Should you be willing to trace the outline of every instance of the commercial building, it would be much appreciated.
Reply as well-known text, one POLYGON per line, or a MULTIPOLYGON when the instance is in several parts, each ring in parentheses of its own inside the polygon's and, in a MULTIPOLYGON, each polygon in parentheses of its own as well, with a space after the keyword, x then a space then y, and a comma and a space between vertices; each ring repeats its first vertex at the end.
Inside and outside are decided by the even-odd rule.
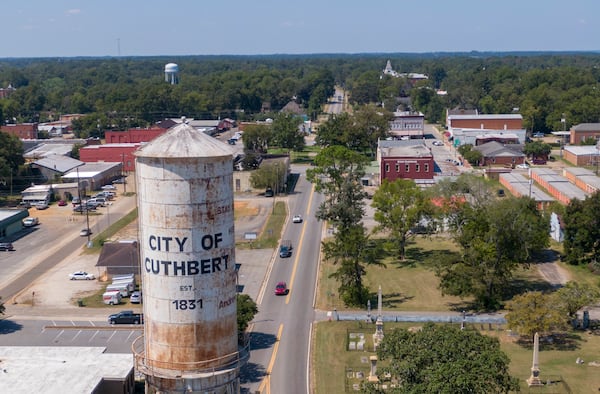
POLYGON ((570 144, 580 144, 585 141, 589 139, 600 140, 600 123, 583 123, 576 125, 572 126, 570 130, 569 141, 570 144))
POLYGON ((397 179, 433 179, 435 172, 435 164, 431 150, 425 144, 422 140, 387 140, 378 142, 377 159, 379 166, 379 180, 380 184, 384 180, 393 181, 397 179))

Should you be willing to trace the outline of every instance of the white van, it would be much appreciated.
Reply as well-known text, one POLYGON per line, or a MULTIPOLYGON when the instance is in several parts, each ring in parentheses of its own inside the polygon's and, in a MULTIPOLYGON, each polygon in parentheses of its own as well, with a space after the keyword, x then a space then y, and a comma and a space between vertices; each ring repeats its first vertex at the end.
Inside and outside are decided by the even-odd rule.
POLYGON ((103 302, 108 305, 117 305, 121 303, 121 301, 122 297, 120 291, 108 291, 103 294, 102 299, 103 297, 103 302))
POLYGON ((115 285, 126 285, 128 290, 130 293, 134 291, 135 291, 135 282, 133 278, 131 279, 125 279, 113 280, 112 284, 115 285))
POLYGON ((106 291, 106 292, 111 291, 119 291, 122 297, 129 297, 130 293, 128 286, 125 284, 120 283, 118 284, 112 284, 107 286, 106 291))

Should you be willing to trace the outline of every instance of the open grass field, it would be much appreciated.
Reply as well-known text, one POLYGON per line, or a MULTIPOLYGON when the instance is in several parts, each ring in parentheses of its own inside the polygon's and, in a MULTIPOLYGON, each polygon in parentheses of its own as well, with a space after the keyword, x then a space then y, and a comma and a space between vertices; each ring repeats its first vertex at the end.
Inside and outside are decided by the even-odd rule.
MULTIPOLYGON (((508 334, 506 327, 496 326, 490 332, 488 327, 476 326, 468 328, 482 330, 483 334, 495 336, 500 340, 501 346, 511 360, 510 369, 512 375, 520 380, 522 393, 597 393, 600 389, 600 331, 593 334, 578 330, 568 335, 563 343, 540 343, 540 362, 541 378, 559 382, 543 389, 528 387, 525 381, 530 375, 532 359, 532 347, 530 342, 519 342, 519 338, 508 334), (574 363, 579 356, 585 362, 581 365, 574 363), (590 363, 594 361, 598 362, 599 366, 590 363)), ((382 287, 384 311, 447 311, 467 309, 471 300, 442 295, 438 287, 439 282, 434 273, 433 267, 437 259, 458 251, 450 239, 442 237, 418 237, 407 247, 407 260, 401 263, 391 256, 385 260, 386 266, 368 266, 365 282, 372 292, 372 305, 376 305, 376 294, 378 286, 382 287)), ((372 334, 375 330, 375 326, 360 322, 322 322, 315 326, 313 358, 313 380, 316 393, 335 393, 352 392, 352 385, 357 383, 356 372, 361 370, 366 377, 369 370, 368 357, 372 354, 367 351, 348 351, 348 332, 367 330, 365 350, 372 346, 372 334)), ((329 262, 322 262, 319 280, 318 308, 323 310, 346 309, 337 295, 337 282, 328 276, 338 268, 329 262)), ((515 273, 510 293, 517 294, 527 290, 550 290, 551 286, 542 279, 536 266, 532 264, 528 269, 522 269, 515 273)), ((573 280, 598 286, 600 279, 590 274, 586 267, 574 267, 558 262, 573 280)), ((400 327, 418 326, 418 323, 394 324, 386 323, 384 330, 400 327)), ((557 245, 552 245, 558 251, 557 245)))
MULTIPOLYGON (((511 358, 510 373, 520 381, 522 393, 597 393, 600 387, 600 335, 593 335, 580 331, 568 336, 563 343, 541 343, 539 360, 541 380, 558 382, 544 388, 529 388, 525 380, 529 377, 532 360, 532 343, 520 343, 516 337, 511 337, 503 326, 497 326, 490 331, 486 329, 481 332, 499 339, 502 350, 511 358), (577 357, 584 359, 584 364, 575 364, 577 357), (599 362, 598 366, 594 365, 593 361, 599 362)), ((361 322, 322 322, 315 325, 312 378, 314 393, 323 394, 353 392, 352 387, 361 381, 355 377, 360 373, 367 377, 370 369, 368 361, 369 356, 376 354, 372 351, 372 335, 376 329, 374 325, 361 322), (349 333, 363 333, 366 343, 365 347, 366 351, 348 350, 349 333)), ((418 327, 419 323, 385 323, 384 331, 402 328, 418 327)), ((480 327, 468 327, 466 329, 480 329, 480 327)))

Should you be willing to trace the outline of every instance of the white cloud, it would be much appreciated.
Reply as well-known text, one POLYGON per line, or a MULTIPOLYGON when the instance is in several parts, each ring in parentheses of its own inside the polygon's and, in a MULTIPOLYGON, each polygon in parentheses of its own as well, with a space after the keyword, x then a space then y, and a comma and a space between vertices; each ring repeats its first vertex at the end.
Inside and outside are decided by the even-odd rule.
POLYGON ((65 12, 65 13, 70 16, 71 15, 75 15, 81 13, 81 10, 79 9, 70 9, 65 12))

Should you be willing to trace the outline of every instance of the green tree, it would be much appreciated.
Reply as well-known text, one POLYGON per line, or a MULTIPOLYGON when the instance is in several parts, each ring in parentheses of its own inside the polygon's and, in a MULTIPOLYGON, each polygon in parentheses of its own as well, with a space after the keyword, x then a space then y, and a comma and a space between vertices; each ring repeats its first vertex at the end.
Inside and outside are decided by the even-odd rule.
POLYGON ((17 172, 19 166, 24 163, 23 152, 23 145, 19 138, 8 133, 0 132, 0 179, 4 179, 5 181, 17 172))
POLYGON ((238 333, 241 339, 250 323, 258 312, 258 308, 256 303, 249 295, 245 294, 237 294, 237 319, 238 333))
MULTIPOLYGON (((377 349, 378 358, 386 365, 377 369, 379 380, 384 382, 387 373, 401 381, 401 386, 391 392, 398 393, 439 393, 443 394, 466 393, 505 393, 519 390, 519 384, 516 378, 510 376, 509 369, 510 359, 501 351, 498 339, 480 334, 476 331, 464 330, 451 326, 426 323, 421 330, 414 332, 402 329, 396 329, 387 333, 377 349)), ((380 393, 389 392, 368 384, 367 393, 380 393)))
POLYGON ((432 208, 426 196, 413 180, 407 179, 399 179, 392 182, 385 180, 373 196, 372 203, 372 207, 375 208, 374 218, 379 224, 375 227, 374 231, 381 232, 388 232, 390 241, 392 242, 398 252, 398 257, 401 261, 405 259, 405 250, 410 230, 416 226, 423 217, 431 215, 432 208))
POLYGON ((473 166, 479 166, 483 158, 483 154, 479 151, 474 149, 472 144, 466 144, 458 147, 458 151, 463 157, 466 160, 473 166))
POLYGON ((570 264, 591 264, 592 268, 596 269, 600 268, 600 226, 598 213, 600 212, 600 193, 596 192, 584 200, 572 199, 567 207, 563 218, 564 228, 564 238, 563 247, 566 261, 570 264))
POLYGON ((342 113, 340 114, 333 114, 329 116, 328 120, 320 125, 315 140, 316 144, 324 147, 337 145, 352 149, 356 147, 354 128, 354 121, 350 114, 346 113, 342 113))
POLYGON ((534 200, 527 198, 506 198, 478 206, 464 205, 456 214, 457 218, 452 222, 454 238, 461 249, 461 259, 439 263, 436 273, 440 279, 440 285, 444 293, 460 296, 474 296, 478 307, 484 309, 498 309, 504 293, 512 277, 514 271, 520 267, 527 266, 533 254, 542 250, 549 243, 548 227, 550 222, 537 210, 534 200))
POLYGON ((250 182, 253 188, 262 189, 270 188, 278 193, 283 186, 282 178, 283 178, 285 170, 281 164, 276 162, 274 163, 262 164, 259 168, 253 171, 250 175, 250 182))
POLYGON ((303 150, 305 145, 303 132, 299 128, 299 126, 302 122, 301 118, 293 114, 285 113, 281 113, 277 116, 276 116, 271 127, 274 144, 282 148, 290 150, 299 151, 303 150))
POLYGON ((600 293, 597 289, 585 284, 581 284, 571 281, 554 293, 552 303, 554 307, 558 306, 566 315, 570 319, 575 318, 578 311, 585 306, 593 305, 600 297, 600 293))
POLYGON ((534 141, 532 142, 526 143, 523 149, 523 153, 528 157, 532 157, 534 159, 540 158, 546 160, 551 152, 551 147, 549 144, 538 141, 534 141))
POLYGON ((333 239, 327 242, 323 242, 323 250, 324 256, 327 260, 331 260, 338 268, 331 276, 339 282, 338 292, 340 297, 345 304, 349 306, 365 306, 369 298, 369 290, 363 282, 363 278, 366 273, 365 265, 377 263, 376 257, 377 255, 375 247, 366 233, 366 229, 361 224, 348 227, 343 231, 338 231, 333 239))
POLYGON ((326 220, 333 224, 340 232, 358 224, 364 215, 364 200, 365 194, 360 181, 364 174, 364 167, 368 161, 364 156, 340 146, 331 146, 323 149, 318 153, 314 160, 315 167, 307 170, 307 179, 315 185, 315 191, 326 194, 326 200, 318 207, 317 216, 320 220, 326 220))
POLYGON ((526 336, 532 339, 536 332, 543 336, 566 328, 566 324, 567 320, 563 310, 555 305, 555 297, 536 291, 515 296, 512 300, 507 303, 506 308, 508 312, 505 316, 509 328, 516 331, 521 335, 526 336))
POLYGON ((267 153, 270 142, 273 138, 273 134, 271 128, 266 125, 260 124, 258 125, 249 125, 245 127, 243 138, 244 147, 245 151, 260 153, 267 153))
POLYGON ((378 108, 373 105, 365 105, 356 109, 353 114, 354 123, 353 128, 355 131, 355 139, 359 141, 364 141, 361 150, 370 150, 371 157, 375 157, 379 140, 386 138, 388 134, 389 124, 393 117, 390 112, 381 108, 378 108))

